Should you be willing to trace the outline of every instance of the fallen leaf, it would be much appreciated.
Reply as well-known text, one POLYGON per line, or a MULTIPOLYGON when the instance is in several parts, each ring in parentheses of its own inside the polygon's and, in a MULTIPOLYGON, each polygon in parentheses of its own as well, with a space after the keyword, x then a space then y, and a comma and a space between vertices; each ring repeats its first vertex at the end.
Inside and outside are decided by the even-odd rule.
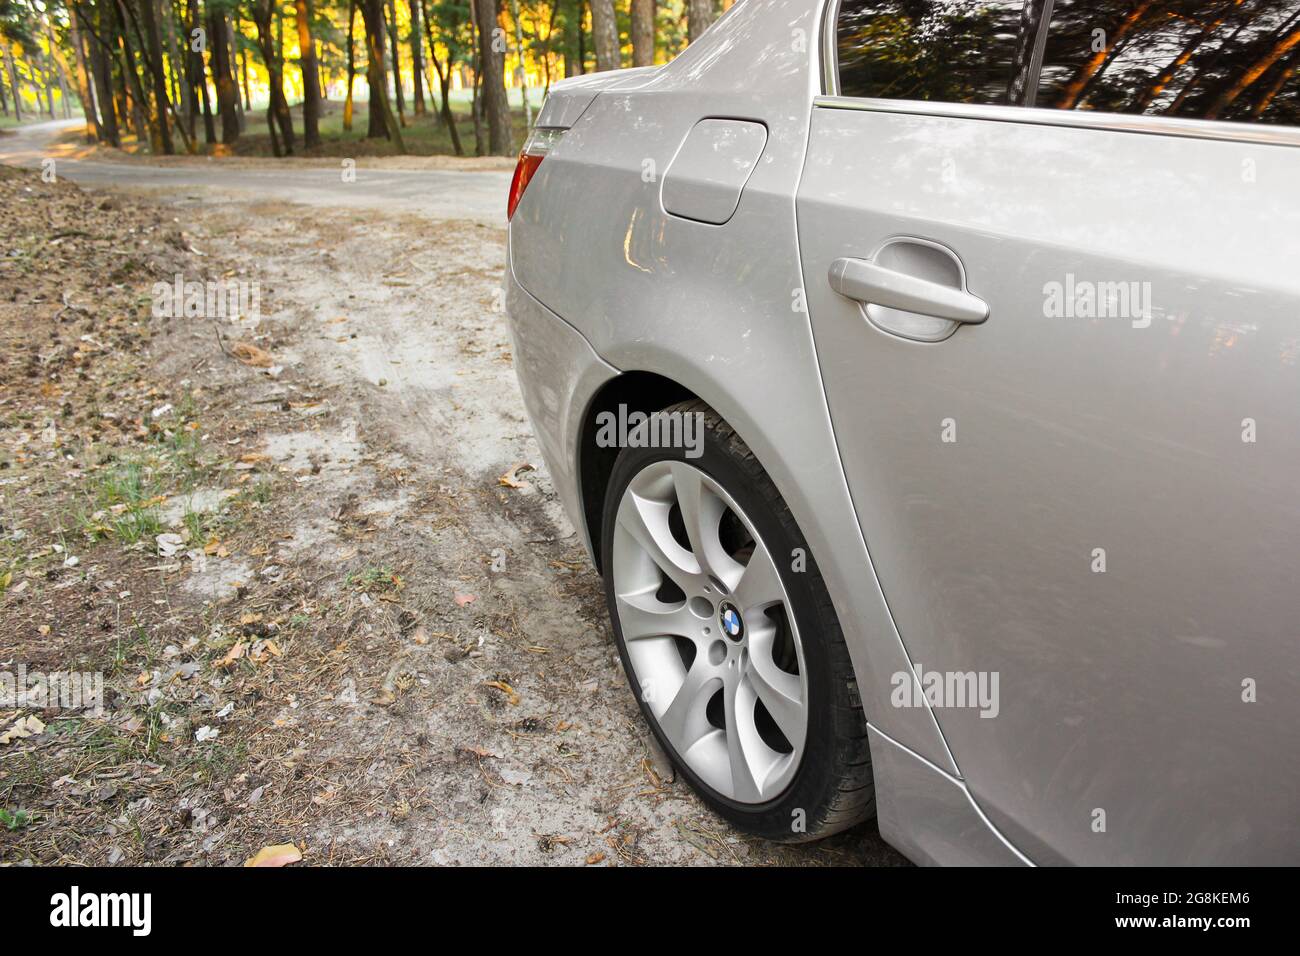
POLYGON ((455 603, 459 606, 465 606, 475 601, 477 596, 473 594, 467 594, 455 593, 455 603))
POLYGON ((9 730, 0 735, 0 744, 7 744, 14 740, 21 739, 37 735, 43 732, 46 724, 33 715, 25 718, 20 718, 11 726, 9 730))
POLYGON ((244 656, 246 644, 243 640, 239 641, 230 649, 225 657, 215 665, 218 669, 222 669, 233 666, 236 662, 244 656))
POLYGON ((164 533, 156 536, 156 543, 159 556, 166 557, 173 557, 179 551, 184 549, 185 542, 181 535, 173 533, 164 533))
POLYGON ((248 657, 256 663, 263 663, 272 656, 278 657, 282 657, 282 652, 274 640, 268 639, 263 639, 255 642, 249 650, 248 657))
POLYGON ((252 857, 245 862, 244 867, 282 867, 302 860, 302 855, 298 847, 291 843, 289 844, 266 846, 261 849, 252 857))
POLYGON ((497 680, 483 682, 485 686, 494 688, 501 691, 507 695, 508 703, 512 706, 517 705, 520 701, 520 696, 507 682, 497 680))
POLYGON ((498 478, 499 484, 508 487, 518 489, 526 489, 532 487, 526 482, 518 480, 518 473, 524 471, 535 470, 535 466, 527 462, 520 462, 515 464, 505 473, 498 478))
POLYGON ((606 854, 602 851, 596 851, 587 856, 585 861, 587 865, 595 865, 605 860, 606 854))
POLYGON ((259 347, 246 342, 236 342, 231 346, 230 351, 233 356, 246 365, 259 368, 270 368, 275 362, 270 353, 259 347))

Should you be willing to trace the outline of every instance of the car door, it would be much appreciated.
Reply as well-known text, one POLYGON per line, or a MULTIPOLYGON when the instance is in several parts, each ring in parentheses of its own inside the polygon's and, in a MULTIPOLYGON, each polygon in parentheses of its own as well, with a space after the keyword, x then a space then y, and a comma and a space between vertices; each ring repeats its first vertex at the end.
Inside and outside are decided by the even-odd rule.
MULTIPOLYGON (((805 291, 828 401, 855 508, 895 622, 971 795, 1003 833, 1036 862, 1297 863, 1300 854, 1300 495, 1300 76, 1300 16, 1293 2, 1203 3, 948 0, 846 1, 831 7, 832 89, 816 101, 796 208, 805 291)), ((892 706, 917 705, 901 674, 892 706)))

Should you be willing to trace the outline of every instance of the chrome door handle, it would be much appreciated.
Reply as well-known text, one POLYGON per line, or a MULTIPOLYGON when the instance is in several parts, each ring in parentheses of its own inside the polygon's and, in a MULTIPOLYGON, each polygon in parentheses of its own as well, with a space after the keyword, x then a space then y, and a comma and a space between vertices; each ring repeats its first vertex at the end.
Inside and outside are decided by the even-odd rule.
POLYGON ((961 323, 979 324, 989 317, 989 305, 980 298, 961 289, 924 279, 878 265, 867 260, 843 257, 833 261, 828 273, 829 284, 837 293, 866 304, 874 304, 894 309, 961 323))

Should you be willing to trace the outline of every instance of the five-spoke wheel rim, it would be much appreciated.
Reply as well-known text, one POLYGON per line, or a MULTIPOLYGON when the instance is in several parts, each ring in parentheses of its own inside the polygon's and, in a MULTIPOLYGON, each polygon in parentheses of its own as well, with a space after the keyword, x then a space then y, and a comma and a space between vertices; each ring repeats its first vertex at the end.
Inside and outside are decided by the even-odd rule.
POLYGON ((659 461, 640 470, 625 490, 617 512, 611 567, 617 614, 633 677, 653 718, 680 758, 709 787, 737 803, 755 804, 770 801, 785 789, 798 769, 806 740, 808 692, 804 659, 795 619, 771 552, 736 503, 711 476, 683 461, 659 461))

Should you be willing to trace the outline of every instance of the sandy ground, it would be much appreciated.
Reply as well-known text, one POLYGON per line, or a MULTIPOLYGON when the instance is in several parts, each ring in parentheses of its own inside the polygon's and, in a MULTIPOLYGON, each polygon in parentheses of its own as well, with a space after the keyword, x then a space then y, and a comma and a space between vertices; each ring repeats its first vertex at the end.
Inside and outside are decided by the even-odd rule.
MULTIPOLYGON (((83 163, 67 157, 58 172, 93 189, 145 190, 185 232, 195 253, 232 264, 261 290, 262 315, 238 334, 269 350, 283 369, 275 378, 252 371, 219 383, 249 415, 240 448, 267 457, 294 488, 263 550, 261 571, 242 560, 213 561, 181 585, 197 601, 220 603, 242 593, 240 583, 273 567, 305 585, 292 598, 311 614, 316 643, 337 645, 308 688, 282 702, 274 723, 295 745, 275 761, 310 766, 312 813, 278 804, 287 839, 345 858, 404 863, 899 865, 903 862, 870 825, 813 846, 783 847, 741 837, 705 808, 654 752, 612 644, 599 582, 555 497, 517 392, 498 290, 504 254, 504 202, 508 172, 376 169, 353 184, 315 183, 310 170, 269 162, 231 167, 203 162, 180 164, 181 181, 146 163, 83 163), (398 590, 377 596, 354 584, 376 569, 401 581, 398 590), (252 425, 269 402, 294 411, 261 431, 252 425), (341 786, 352 800, 348 812, 327 812, 341 786), (508 487, 498 479, 520 462, 523 487, 508 487)), ((180 326, 157 362, 160 377, 201 378, 220 357, 210 325, 180 326)), ((221 821, 269 813, 263 774, 244 772, 211 801, 222 803, 221 821)), ((58 124, 0 140, 0 162, 37 166, 58 124)), ((244 848, 223 850, 219 825, 197 843, 196 860, 237 863, 244 848)))

